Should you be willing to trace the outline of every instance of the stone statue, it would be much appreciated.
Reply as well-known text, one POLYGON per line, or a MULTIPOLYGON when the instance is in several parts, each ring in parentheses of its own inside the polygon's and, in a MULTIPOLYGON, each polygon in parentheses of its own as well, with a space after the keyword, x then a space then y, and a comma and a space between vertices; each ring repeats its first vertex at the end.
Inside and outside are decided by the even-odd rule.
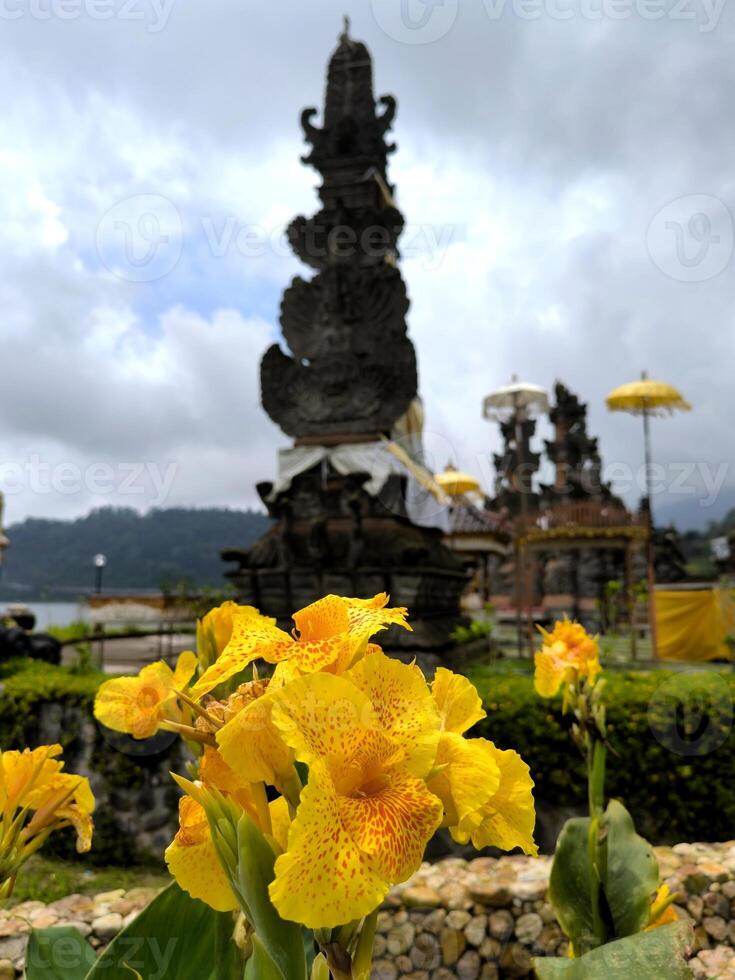
POLYGON ((417 395, 416 353, 408 337, 405 318, 409 305, 404 283, 395 263, 404 218, 395 206, 386 172, 387 156, 395 147, 384 140, 395 114, 396 102, 390 95, 378 100, 383 111, 378 113, 373 92, 371 59, 365 45, 344 34, 329 64, 323 126, 319 129, 312 121, 317 109, 309 108, 302 113, 302 126, 312 151, 302 159, 322 174, 321 209, 313 218, 297 217, 288 228, 288 237, 295 254, 318 272, 310 281, 297 276, 283 296, 280 321, 289 354, 275 344, 266 352, 261 365, 262 403, 268 414, 288 434, 303 441, 317 437, 388 432, 417 395))

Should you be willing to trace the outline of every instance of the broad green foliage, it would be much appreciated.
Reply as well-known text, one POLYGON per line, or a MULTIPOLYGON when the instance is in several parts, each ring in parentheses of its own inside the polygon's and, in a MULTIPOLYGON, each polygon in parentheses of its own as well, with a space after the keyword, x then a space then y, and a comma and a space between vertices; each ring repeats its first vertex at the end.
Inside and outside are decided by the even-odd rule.
POLYGON ((608 805, 603 822, 603 829, 607 834, 607 875, 604 887, 614 926, 614 938, 622 938, 637 933, 647 925, 650 912, 651 894, 657 889, 659 882, 658 864, 652 848, 648 842, 636 833, 631 816, 619 802, 612 800, 608 805))
POLYGON ((84 980, 96 961, 94 950, 76 929, 69 927, 55 927, 57 928, 36 929, 31 932, 26 954, 26 980, 84 980))
MULTIPOLYGON (((683 840, 724 840, 730 838, 735 820, 735 783, 729 776, 735 768, 735 733, 732 729, 732 712, 735 701, 735 676, 696 668, 676 675, 668 671, 607 672, 605 696, 609 741, 621 760, 635 760, 635 765, 610 764, 605 791, 611 797, 620 799, 633 816, 638 831, 656 843, 673 843, 683 840)), ((470 668, 467 672, 481 694, 488 715, 471 732, 493 740, 498 746, 515 748, 530 765, 537 800, 556 806, 585 806, 586 799, 584 762, 571 750, 568 735, 561 722, 561 698, 546 702, 534 694, 533 676, 486 668, 470 668)))
MULTIPOLYGON (((605 925, 607 941, 632 935, 645 927, 648 921, 652 896, 658 885, 658 867, 651 845, 636 833, 630 815, 618 801, 610 801, 601 824, 606 839, 607 873, 602 883, 609 911, 605 925)), ((590 904, 591 874, 587 844, 590 818, 568 820, 560 836, 550 878, 549 897, 563 930, 578 949, 588 946, 593 933, 592 913, 590 904)))
POLYGON ((116 938, 97 960, 92 949, 75 929, 57 928, 33 931, 30 939, 26 980, 132 980, 136 974, 148 980, 230 980, 242 974, 232 970, 232 961, 230 954, 221 961, 214 955, 218 930, 229 927, 230 937, 235 923, 231 915, 215 912, 203 903, 190 898, 174 883, 167 888, 116 938))
POLYGON ((534 960, 535 973, 540 980, 610 980, 613 976, 630 980, 665 980, 686 980, 694 976, 684 960, 691 929, 687 923, 679 922, 610 943, 592 951, 578 959, 552 958, 534 960))
POLYGON ((577 818, 567 821, 558 839, 549 882, 549 899, 553 906, 560 925, 566 936, 579 948, 593 933, 592 913, 589 899, 591 887, 590 866, 587 844, 589 818, 577 818))

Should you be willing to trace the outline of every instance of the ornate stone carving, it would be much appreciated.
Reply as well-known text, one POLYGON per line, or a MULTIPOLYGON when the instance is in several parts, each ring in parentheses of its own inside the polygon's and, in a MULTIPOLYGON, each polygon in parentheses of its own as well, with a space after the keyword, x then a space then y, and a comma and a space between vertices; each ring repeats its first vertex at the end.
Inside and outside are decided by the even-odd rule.
POLYGON ((379 100, 383 113, 376 112, 370 56, 364 44, 352 40, 345 31, 329 64, 323 127, 314 126, 315 108, 303 110, 302 125, 312 151, 302 159, 314 167, 323 178, 319 193, 324 207, 312 218, 296 217, 287 231, 294 253, 318 272, 310 281, 297 276, 283 298, 280 322, 289 353, 274 345, 266 352, 261 365, 262 403, 269 415, 286 433, 296 438, 388 432, 417 394, 416 354, 407 334, 405 319, 409 304, 401 274, 394 265, 403 219, 393 202, 386 172, 387 156, 395 148, 384 140, 395 113, 396 101, 388 95, 379 100))
POLYGON ((598 449, 598 440, 587 433, 587 406, 561 382, 555 384, 555 403, 548 416, 555 427, 555 437, 552 441, 544 440, 548 458, 555 464, 555 477, 553 485, 542 486, 543 505, 547 506, 562 500, 577 500, 582 499, 614 502, 622 507, 622 502, 613 496, 609 484, 603 482, 601 473, 602 465, 598 449))

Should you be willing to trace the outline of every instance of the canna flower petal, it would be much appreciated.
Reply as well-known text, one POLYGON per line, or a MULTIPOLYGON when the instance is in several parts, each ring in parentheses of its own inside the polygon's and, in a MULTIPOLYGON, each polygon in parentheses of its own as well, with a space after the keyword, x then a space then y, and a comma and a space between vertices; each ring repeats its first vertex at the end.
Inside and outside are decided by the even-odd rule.
POLYGON ((432 693, 439 709, 443 730, 462 734, 478 721, 487 716, 475 687, 467 678, 440 667, 436 670, 432 686, 432 693))
POLYGON ((340 815, 344 828, 363 853, 372 856, 372 866, 387 883, 403 882, 419 869, 428 840, 439 826, 442 818, 442 803, 428 790, 424 781, 415 777, 405 768, 397 767, 384 773, 372 794, 344 796, 339 797, 340 815))
POLYGON ((440 722, 438 710, 421 670, 415 665, 407 665, 378 651, 365 656, 345 675, 370 701, 379 723, 385 734, 402 746, 406 752, 405 765, 415 776, 425 776, 433 768, 440 737, 440 722))
MULTIPOLYGON (((316 673, 294 681, 275 693, 272 711, 272 720, 285 742, 293 748, 299 761, 309 763, 318 759, 333 760, 336 766, 346 767, 360 756, 367 743, 388 742, 379 730, 378 717, 367 694, 358 689, 347 677, 321 673, 316 673)), ((400 753, 400 746, 388 743, 387 755, 400 753)))
POLYGON ((252 607, 244 607, 229 599, 219 606, 212 609, 200 620, 203 632, 211 632, 217 654, 221 654, 228 644, 232 634, 233 624, 235 616, 244 610, 258 612, 252 607))
POLYGON ((217 732, 216 737, 222 757, 239 778, 253 782, 262 781, 272 785, 279 785, 292 769, 294 758, 293 752, 284 741, 279 730, 273 722, 272 715, 275 693, 266 693, 251 701, 217 732))
POLYGON ((284 796, 279 796, 269 804, 272 833, 272 836, 281 851, 285 851, 288 844, 288 835, 291 824, 291 818, 287 801, 284 796))
MULTIPOLYGON (((381 688, 375 668, 381 667, 382 658, 372 654, 376 661, 356 673, 366 690, 356 687, 351 675, 315 674, 294 681, 276 693, 272 719, 299 759, 309 763, 309 779, 289 834, 287 852, 276 861, 276 876, 270 895, 282 915, 313 927, 332 927, 365 915, 377 905, 393 883, 405 879, 419 866, 426 844, 443 817, 441 801, 406 767, 424 754, 424 743, 414 741, 397 720, 395 677, 400 677, 411 695, 421 690, 412 667, 402 675, 390 668, 383 690, 390 695, 382 706, 370 698, 381 688), (418 744, 420 752, 409 757, 418 744)), ((428 707, 426 714, 436 731, 438 721, 426 689, 422 695, 428 707)), ((416 716, 418 725, 430 726, 422 717, 416 716)))
POLYGON ((94 714, 96 719, 112 730, 129 734, 138 739, 149 738, 157 732, 162 721, 170 716, 175 720, 181 715, 176 706, 176 691, 186 687, 196 671, 197 659, 193 652, 187 651, 180 655, 174 672, 164 661, 158 661, 143 668, 138 675, 133 677, 125 676, 112 679, 102 684, 95 699, 94 714))
POLYGON ((302 793, 300 804, 288 836, 288 850, 275 861, 275 880, 268 886, 271 899, 282 918, 302 923, 309 928, 331 928, 369 914, 379 905, 391 885, 375 868, 369 855, 362 851, 343 825, 338 796, 328 772, 322 764, 316 763, 310 768, 310 778, 302 793))
POLYGON ((262 615, 252 607, 240 607, 239 611, 233 615, 232 627, 230 640, 219 657, 204 673, 193 687, 191 693, 192 698, 199 699, 218 685, 241 671, 254 660, 261 658, 271 663, 276 663, 285 658, 295 641, 286 633, 276 626, 276 620, 262 615))
POLYGON ((551 649, 545 648, 535 653, 535 670, 534 685, 537 694, 544 698, 552 698, 557 694, 565 680, 571 680, 570 674, 573 675, 574 671, 569 667, 564 658, 551 649))
POLYGON ((532 794, 533 783, 528 766, 515 751, 498 749, 492 742, 486 742, 488 749, 493 755, 500 771, 500 785, 495 793, 479 812, 460 822, 458 828, 452 830, 452 836, 461 844, 470 840, 477 849, 493 846, 509 851, 519 846, 526 854, 536 856, 539 850, 533 839, 533 831, 535 823, 535 812, 532 794))
POLYGON ((369 640, 378 632, 382 631, 392 625, 398 626, 412 633, 412 628, 407 620, 407 609, 403 607, 386 608, 389 598, 388 593, 382 592, 370 599, 350 598, 345 600, 348 606, 349 631, 353 640, 353 657, 365 653, 369 640))
POLYGON ((274 665, 289 660, 302 674, 327 670, 338 674, 350 667, 357 658, 365 654, 369 639, 376 633, 394 623, 410 630, 404 608, 387 609, 388 594, 382 593, 369 600, 357 599, 329 595, 293 614, 298 639, 277 628, 275 620, 263 616, 251 607, 244 607, 234 613, 230 640, 220 656, 204 673, 192 690, 192 697, 199 698, 259 657, 274 665))
POLYGON ((181 888, 194 898, 200 899, 216 911, 224 912, 237 910, 239 906, 216 852, 211 836, 208 819, 201 805, 189 796, 183 796, 179 801, 179 829, 174 839, 165 852, 164 857, 169 870, 181 888))
POLYGON ((197 670, 198 662, 196 655, 193 651, 184 651, 179 655, 176 666, 173 673, 172 686, 174 690, 181 690, 187 687, 197 670))
POLYGON ((483 739, 466 739, 454 732, 446 732, 442 734, 436 759, 437 774, 428 780, 428 788, 442 801, 445 815, 444 822, 447 826, 455 827, 472 815, 481 811, 498 790, 501 778, 500 769, 492 751, 488 749, 489 743, 483 739))

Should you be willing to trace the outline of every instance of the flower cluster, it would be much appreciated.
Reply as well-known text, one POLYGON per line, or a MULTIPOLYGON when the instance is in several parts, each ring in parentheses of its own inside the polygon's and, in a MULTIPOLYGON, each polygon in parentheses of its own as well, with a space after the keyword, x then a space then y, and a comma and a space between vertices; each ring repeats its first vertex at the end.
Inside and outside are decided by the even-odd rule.
POLYGON ((29 750, 0 752, 0 898, 8 898, 12 892, 19 869, 30 856, 40 849, 53 832, 70 826, 76 830, 77 850, 82 854, 90 849, 92 841, 94 800, 87 778, 63 772, 64 763, 59 759, 62 749, 59 744, 29 750))
POLYGON ((600 670, 598 638, 589 635, 581 624, 564 619, 555 623, 553 630, 549 632, 539 626, 543 639, 542 649, 535 654, 535 689, 541 697, 550 698, 555 696, 562 686, 576 686, 581 679, 587 678, 592 687, 600 670))
POLYGON ((277 854, 269 898, 282 917, 314 929, 332 929, 371 914, 392 885, 408 878, 419 866, 429 839, 443 825, 457 841, 535 853, 532 783, 528 767, 516 753, 464 734, 486 714, 471 682, 440 667, 429 685, 418 667, 389 658, 371 639, 392 624, 409 630, 405 608, 389 608, 384 593, 366 600, 329 595, 296 613, 291 635, 253 608, 226 603, 201 620, 197 655, 183 654, 174 672, 159 663, 145 668, 138 677, 106 681, 99 693, 94 714, 103 724, 141 739, 161 728, 178 731, 199 753, 195 782, 179 779, 187 794, 180 802, 180 829, 165 855, 169 868, 184 889, 219 910, 238 908, 231 870, 222 865, 204 803, 208 792, 248 814, 277 854))

